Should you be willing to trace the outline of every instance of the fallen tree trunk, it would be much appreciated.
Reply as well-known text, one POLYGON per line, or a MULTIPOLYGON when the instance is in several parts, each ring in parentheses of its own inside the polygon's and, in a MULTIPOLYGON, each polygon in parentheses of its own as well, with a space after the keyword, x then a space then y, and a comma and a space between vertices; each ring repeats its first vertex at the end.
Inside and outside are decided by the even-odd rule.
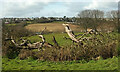
MULTIPOLYGON (((42 31, 40 35, 38 35, 40 39, 41 38, 43 40, 38 42, 32 43, 28 40, 26 40, 22 38, 19 40, 22 40, 22 43, 19 44, 15 42, 15 41, 12 37, 11 35, 11 38, 6 38, 6 40, 10 40, 12 43, 13 44, 19 49, 38 49, 39 52, 41 48, 42 49, 43 46, 51 48, 49 47, 53 47, 53 45, 49 43, 47 43, 43 35, 42 35, 44 31, 46 28, 46 26, 42 31)), ((55 39, 54 37, 55 44, 56 43, 57 43, 55 39)))
POLYGON ((73 41, 78 43, 79 41, 75 38, 75 34, 74 33, 71 29, 68 24, 63 24, 63 26, 64 26, 67 33, 71 39, 73 41))
POLYGON ((43 46, 51 48, 52 46, 53 48, 53 45, 49 43, 46 42, 44 36, 43 35, 39 35, 40 38, 42 38, 42 42, 39 41, 39 42, 32 43, 28 40, 21 39, 22 41, 23 42, 19 44, 15 42, 15 41, 12 37, 11 39, 7 38, 6 40, 10 40, 18 49, 38 49, 39 52, 41 48, 42 49, 43 46))
MULTIPOLYGON (((86 33, 82 34, 83 35, 81 37, 77 38, 75 37, 80 35, 81 35, 81 34, 75 35, 73 31, 71 29, 69 25, 70 24, 63 24, 63 25, 65 28, 65 30, 70 38, 68 38, 64 37, 64 38, 72 40, 74 42, 78 43, 82 43, 82 41, 88 40, 92 38, 90 37, 85 38, 87 37, 83 37, 87 35, 88 34, 92 34, 90 35, 94 34, 98 34, 98 32, 96 32, 96 31, 92 29, 88 29, 86 33)), ((100 33, 99 32, 99 34, 100 34, 100 33)))

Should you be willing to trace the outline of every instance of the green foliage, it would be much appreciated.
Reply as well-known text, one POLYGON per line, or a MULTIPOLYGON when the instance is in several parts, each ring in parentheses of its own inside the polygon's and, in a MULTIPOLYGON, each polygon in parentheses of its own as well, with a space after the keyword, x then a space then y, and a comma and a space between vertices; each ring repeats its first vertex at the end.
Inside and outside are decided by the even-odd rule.
POLYGON ((50 22, 53 23, 62 24, 66 22, 64 21, 52 21, 54 22, 50 22))
POLYGON ((115 58, 110 58, 105 60, 101 60, 95 61, 93 60, 89 62, 85 62, 84 60, 74 61, 68 61, 58 62, 46 61, 42 61, 34 60, 30 58, 31 59, 19 60, 18 58, 14 59, 3 58, 2 61, 2 69, 5 70, 117 70, 118 68, 118 57, 113 57, 115 58))
POLYGON ((30 21, 26 21, 27 24, 32 24, 34 22, 30 21))
POLYGON ((6 24, 9 26, 15 26, 17 24, 6 24))

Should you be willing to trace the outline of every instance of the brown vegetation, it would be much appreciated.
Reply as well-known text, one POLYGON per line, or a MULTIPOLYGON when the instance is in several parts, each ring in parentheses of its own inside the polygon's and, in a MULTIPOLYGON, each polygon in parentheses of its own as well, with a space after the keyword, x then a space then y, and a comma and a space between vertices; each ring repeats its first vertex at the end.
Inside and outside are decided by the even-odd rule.
MULTIPOLYGON (((27 26, 26 25, 26 29, 30 30, 34 32, 40 32, 46 27, 47 27, 46 32, 65 32, 63 25, 59 23, 43 23, 45 24, 39 23, 41 24, 31 24, 27 26)), ((79 32, 84 29, 80 27, 81 26, 75 25, 70 24, 70 26, 72 29, 73 30, 76 32, 79 32)))

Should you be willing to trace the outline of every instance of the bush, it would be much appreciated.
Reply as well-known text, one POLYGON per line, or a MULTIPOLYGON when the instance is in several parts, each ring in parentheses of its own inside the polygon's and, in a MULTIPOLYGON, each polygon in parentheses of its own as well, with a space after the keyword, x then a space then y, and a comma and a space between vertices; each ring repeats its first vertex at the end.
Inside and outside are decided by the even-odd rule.
POLYGON ((112 43, 112 44, 107 45, 109 44, 98 46, 100 45, 96 46, 91 47, 93 46, 85 46, 84 48, 77 45, 75 46, 76 45, 71 46, 67 47, 69 46, 62 48, 64 47, 58 48, 46 48, 45 50, 41 51, 30 51, 28 52, 27 50, 23 52, 21 52, 19 56, 20 58, 21 60, 21 58, 24 59, 31 56, 32 57, 36 59, 50 61, 68 61, 79 60, 83 60, 83 59, 87 61, 92 60, 98 60, 102 58, 104 59, 111 58, 114 56, 117 56, 117 48, 115 48, 116 44, 112 43))
POLYGON ((2 35, 2 55, 5 56, 10 57, 8 58, 13 58, 17 57, 19 53, 19 49, 14 46, 10 41, 6 41, 6 38, 11 38, 11 36, 15 39, 13 40, 17 40, 22 37, 28 36, 34 34, 23 27, 25 26, 22 26, 25 24, 23 23, 20 24, 18 24, 14 26, 10 26, 3 24, 2 32, 3 30, 2 35))
POLYGON ((35 55, 34 57, 35 54, 36 53, 30 50, 26 50, 22 49, 19 54, 20 55, 18 55, 20 59, 24 59, 29 58, 36 59, 35 55))
POLYGON ((20 50, 13 45, 9 44, 11 43, 9 42, 5 44, 6 45, 1 47, 3 48, 2 51, 2 55, 7 57, 11 59, 13 59, 17 57, 19 53, 20 50))
POLYGON ((40 60, 56 61, 66 61, 79 60, 83 60, 83 59, 87 61, 92 60, 97 60, 103 58, 103 59, 112 58, 113 56, 117 56, 118 52, 117 54, 117 47, 116 36, 113 36, 113 34, 109 34, 109 36, 105 35, 105 37, 100 37, 96 40, 95 41, 93 36, 92 40, 88 41, 83 43, 83 45, 78 44, 74 44, 70 46, 62 47, 58 48, 60 47, 49 48, 45 48, 45 50, 41 51, 33 51, 34 53, 30 56, 32 56, 40 60))

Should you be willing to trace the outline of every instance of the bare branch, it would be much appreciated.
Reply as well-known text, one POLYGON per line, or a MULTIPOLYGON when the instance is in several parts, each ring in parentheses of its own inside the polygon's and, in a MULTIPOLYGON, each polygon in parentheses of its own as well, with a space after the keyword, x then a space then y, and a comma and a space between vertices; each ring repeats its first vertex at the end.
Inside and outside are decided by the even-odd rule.
POLYGON ((38 51, 40 51, 40 50, 43 46, 45 42, 45 39, 43 35, 39 35, 40 38, 42 38, 42 43, 41 41, 39 48, 38 46, 38 51))
POLYGON ((56 40, 54 36, 53 37, 53 41, 55 45, 55 46, 59 47, 59 45, 56 40))
POLYGON ((44 32, 47 27, 46 27, 41 31, 40 35, 43 35, 44 32))

